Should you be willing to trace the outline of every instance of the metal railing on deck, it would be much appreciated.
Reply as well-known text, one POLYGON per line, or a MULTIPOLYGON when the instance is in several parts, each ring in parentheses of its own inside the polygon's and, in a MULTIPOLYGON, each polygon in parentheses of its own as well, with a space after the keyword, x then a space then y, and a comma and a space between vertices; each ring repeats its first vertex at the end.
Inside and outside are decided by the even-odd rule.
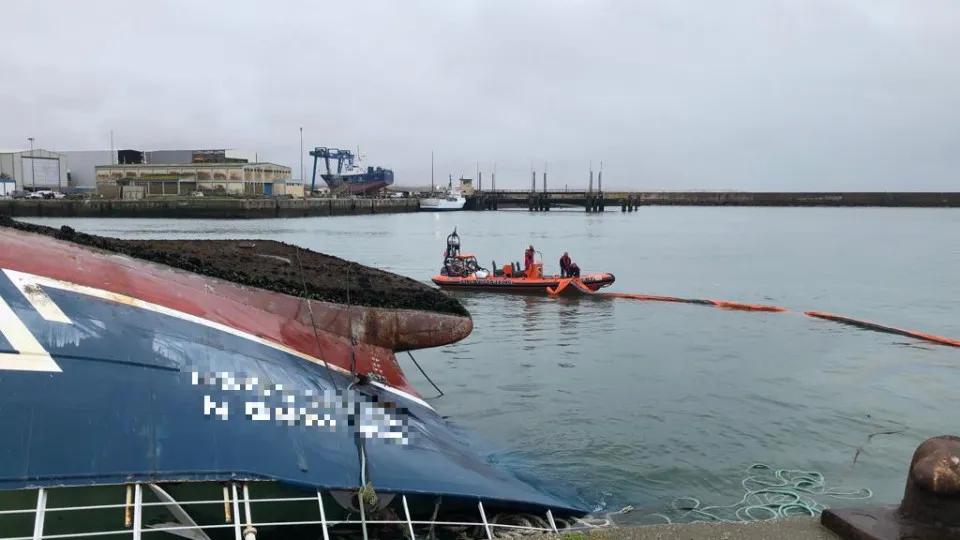
MULTIPOLYGON (((489 519, 482 502, 478 502, 480 521, 473 522, 457 521, 426 521, 412 520, 406 495, 400 495, 405 515, 403 520, 367 520, 362 497, 359 500, 360 520, 328 520, 323 495, 319 490, 312 496, 251 499, 248 482, 241 483, 242 499, 238 494, 238 482, 222 485, 224 497, 218 500, 143 502, 143 483, 126 484, 126 503, 47 508, 47 498, 50 491, 44 488, 37 489, 36 509, 0 510, 0 518, 11 515, 35 513, 33 536, 0 537, 0 540, 74 539, 100 537, 131 537, 135 540, 141 540, 146 533, 166 532, 184 536, 185 532, 232 528, 234 540, 257 540, 258 528, 292 526, 318 525, 322 527, 323 540, 331 540, 331 527, 342 525, 359 526, 363 539, 368 540, 368 526, 391 525, 405 528, 404 535, 413 540, 417 539, 416 526, 429 526, 429 532, 419 538, 433 537, 434 529, 439 527, 476 528, 489 540, 525 534, 565 532, 597 527, 584 523, 580 526, 563 522, 564 527, 558 528, 557 522, 549 509, 540 524, 532 523, 525 525, 498 523, 496 519, 489 519), (71 512, 110 509, 125 509, 123 527, 99 531, 56 534, 44 534, 44 526, 47 515, 56 512, 71 512), (259 522, 253 518, 251 506, 260 503, 298 502, 316 501, 318 509, 317 519, 299 521, 259 522), (223 505, 224 523, 199 525, 181 507, 192 505, 223 505), (143 511, 144 507, 163 506, 169 509, 172 504, 177 508, 170 512, 181 524, 143 525, 143 511)), ((157 484, 145 484, 155 491, 169 497, 157 484)), ((441 503, 437 502, 433 517, 436 518, 441 503)), ((200 537, 208 536, 201 532, 200 537)))

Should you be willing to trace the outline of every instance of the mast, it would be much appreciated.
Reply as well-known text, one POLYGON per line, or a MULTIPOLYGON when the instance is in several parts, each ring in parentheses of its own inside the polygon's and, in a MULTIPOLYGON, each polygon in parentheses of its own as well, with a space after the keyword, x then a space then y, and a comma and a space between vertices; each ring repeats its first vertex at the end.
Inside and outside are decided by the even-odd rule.
POLYGON ((431 151, 431 194, 435 191, 434 176, 434 153, 435 152, 431 151))

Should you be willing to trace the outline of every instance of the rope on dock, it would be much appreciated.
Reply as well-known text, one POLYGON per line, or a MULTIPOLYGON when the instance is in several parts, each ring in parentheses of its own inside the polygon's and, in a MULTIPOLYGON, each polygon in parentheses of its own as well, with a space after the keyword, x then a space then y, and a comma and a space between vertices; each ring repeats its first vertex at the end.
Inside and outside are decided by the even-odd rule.
POLYGON ((740 482, 746 494, 734 504, 705 506, 696 497, 679 497, 673 500, 668 511, 646 514, 643 518, 658 518, 665 523, 718 522, 734 523, 759 521, 790 516, 818 516, 828 507, 817 499, 828 498, 844 500, 865 500, 873 497, 873 492, 867 488, 850 491, 827 487, 824 477, 820 472, 785 469, 775 469, 763 463, 755 463, 746 470, 748 475, 740 482))

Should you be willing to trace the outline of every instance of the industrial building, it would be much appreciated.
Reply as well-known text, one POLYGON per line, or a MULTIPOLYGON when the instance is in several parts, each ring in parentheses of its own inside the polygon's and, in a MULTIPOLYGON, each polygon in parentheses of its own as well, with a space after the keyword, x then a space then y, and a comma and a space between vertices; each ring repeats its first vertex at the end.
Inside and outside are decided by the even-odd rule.
POLYGON ((68 183, 71 188, 81 191, 97 189, 96 166, 135 164, 187 164, 209 162, 227 162, 231 163, 258 162, 258 153, 250 151, 222 149, 220 150, 157 150, 151 151, 123 150, 83 150, 62 152, 67 158, 68 183))
POLYGON ((257 152, 244 150, 230 149, 218 149, 214 150, 158 150, 143 152, 143 162, 150 164, 179 164, 202 163, 259 163, 259 156, 257 152))
POLYGON ((15 181, 11 178, 7 178, 0 175, 0 197, 12 196, 16 190, 16 186, 15 181))
POLYGON ((73 191, 93 191, 96 187, 96 180, 95 167, 101 165, 110 165, 117 164, 117 152, 109 150, 91 150, 87 151, 66 151, 61 153, 66 156, 68 184, 73 191))
POLYGON ((67 165, 66 155, 41 149, 26 150, 0 150, 0 179, 12 179, 16 190, 37 191, 42 190, 61 191, 68 186, 67 165))
POLYGON ((267 162, 259 162, 257 152, 234 150, 168 150, 142 151, 128 150, 116 150, 67 151, 63 153, 65 164, 62 168, 65 175, 64 185, 70 191, 97 191, 101 196, 135 198, 168 195, 190 195, 196 193, 242 195, 287 195, 297 197, 303 197, 303 182, 291 180, 291 168, 267 162))
POLYGON ((303 198, 303 184, 291 181, 291 168, 271 163, 228 162, 198 163, 185 164, 159 164, 137 163, 95 166, 97 191, 107 197, 139 198, 156 196, 191 195, 198 191, 210 195, 250 195, 255 196, 288 195, 303 198))

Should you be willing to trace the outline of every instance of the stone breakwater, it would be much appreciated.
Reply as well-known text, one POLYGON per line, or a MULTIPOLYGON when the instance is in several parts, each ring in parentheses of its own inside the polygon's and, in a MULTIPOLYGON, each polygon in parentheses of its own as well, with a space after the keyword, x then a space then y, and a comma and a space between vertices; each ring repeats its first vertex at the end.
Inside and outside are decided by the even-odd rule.
POLYGON ((172 218, 199 219, 253 219, 299 217, 360 215, 413 212, 419 211, 419 199, 224 199, 196 197, 179 199, 155 200, 116 200, 96 199, 76 200, 54 199, 22 199, 0 200, 0 215, 15 217, 172 218))
POLYGON ((960 192, 640 192, 635 198, 640 205, 685 205, 708 206, 836 206, 883 207, 960 207, 960 192))

